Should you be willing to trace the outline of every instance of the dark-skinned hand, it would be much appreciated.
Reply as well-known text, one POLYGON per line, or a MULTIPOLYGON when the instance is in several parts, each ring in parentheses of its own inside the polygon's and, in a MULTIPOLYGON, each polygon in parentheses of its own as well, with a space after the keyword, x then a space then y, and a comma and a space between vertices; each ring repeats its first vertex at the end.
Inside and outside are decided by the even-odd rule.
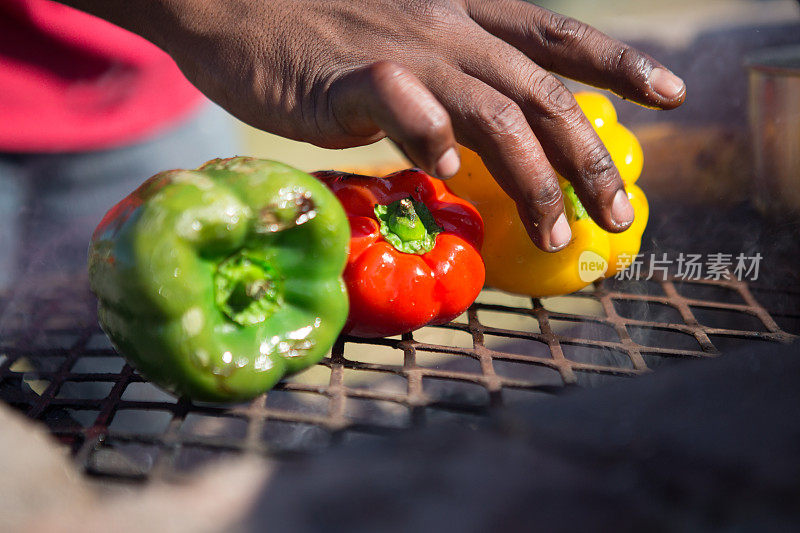
POLYGON ((654 59, 582 23, 519 0, 63 0, 67 4, 91 12, 144 36, 168 52, 193 84, 236 117, 259 129, 331 149, 369 144, 389 136, 419 168, 445 179, 459 169, 456 141, 478 152, 503 189, 512 197, 535 245, 552 252, 567 245, 572 235, 565 217, 556 171, 570 181, 591 217, 605 230, 624 231, 634 218, 617 169, 569 90, 553 73, 608 90, 646 106, 668 109, 681 105, 686 92, 683 82, 654 59))

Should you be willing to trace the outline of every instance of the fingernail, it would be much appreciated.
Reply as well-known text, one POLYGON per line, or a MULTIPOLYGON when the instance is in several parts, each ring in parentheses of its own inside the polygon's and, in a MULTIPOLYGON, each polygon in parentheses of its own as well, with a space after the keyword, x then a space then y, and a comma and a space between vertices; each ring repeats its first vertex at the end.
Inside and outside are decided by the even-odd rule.
POLYGON ((621 227, 626 226, 633 221, 634 215, 634 209, 630 202, 624 189, 619 189, 614 197, 611 208, 611 216, 613 221, 616 225, 621 227))
POLYGON ((572 233, 564 213, 562 212, 553 226, 550 235, 550 244, 552 249, 557 250, 563 248, 568 244, 572 238, 572 233))
POLYGON ((451 177, 457 173, 460 167, 460 161, 455 149, 451 147, 441 156, 436 165, 435 171, 437 176, 442 179, 446 179, 451 177))
POLYGON ((672 99, 679 97, 685 86, 683 80, 675 75, 671 72, 663 68, 658 67, 652 70, 649 77, 650 86, 663 98, 672 99))

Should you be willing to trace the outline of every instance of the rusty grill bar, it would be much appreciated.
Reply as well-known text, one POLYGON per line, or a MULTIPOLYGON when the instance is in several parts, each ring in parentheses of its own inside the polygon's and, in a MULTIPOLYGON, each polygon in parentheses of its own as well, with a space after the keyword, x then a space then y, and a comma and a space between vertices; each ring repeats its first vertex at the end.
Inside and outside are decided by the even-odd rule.
POLYGON ((713 357, 739 344, 792 341, 800 331, 800 292, 776 290, 735 280, 606 281, 569 296, 540 299, 521 298, 486 289, 466 313, 448 325, 425 328, 398 338, 376 339, 340 338, 322 363, 281 383, 276 389, 248 403, 230 406, 196 403, 171 397, 145 381, 117 355, 95 323, 94 301, 82 283, 71 283, 73 294, 53 298, 9 299, 0 303, 0 398, 33 419, 42 421, 61 442, 70 447, 78 465, 88 474, 122 482, 177 478, 209 460, 228 454, 252 453, 285 456, 322 449, 339 442, 458 419, 480 426, 495 407, 530 398, 553 395, 571 386, 591 386, 608 380, 638 375, 682 359, 713 357))

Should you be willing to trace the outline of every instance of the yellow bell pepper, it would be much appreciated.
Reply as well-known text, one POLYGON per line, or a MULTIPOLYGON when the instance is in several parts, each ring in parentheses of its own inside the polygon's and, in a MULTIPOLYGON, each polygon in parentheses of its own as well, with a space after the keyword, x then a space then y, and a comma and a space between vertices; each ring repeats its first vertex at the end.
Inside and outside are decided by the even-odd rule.
POLYGON ((641 173, 643 162, 642 149, 634 135, 617 121, 617 115, 612 103, 603 94, 584 92, 575 95, 579 105, 608 150, 624 181, 628 196, 634 208, 635 219, 631 227, 619 234, 607 233, 591 220, 568 182, 560 177, 566 213, 574 237, 567 247, 556 253, 543 252, 533 245, 517 213, 515 204, 495 182, 477 154, 465 148, 461 148, 461 170, 446 183, 456 194, 472 202, 479 211, 484 221, 484 244, 482 250, 486 267, 486 284, 503 290, 539 297, 570 293, 579 290, 599 278, 612 276, 626 267, 639 251, 641 237, 647 223, 649 208, 645 195, 635 183, 641 173))

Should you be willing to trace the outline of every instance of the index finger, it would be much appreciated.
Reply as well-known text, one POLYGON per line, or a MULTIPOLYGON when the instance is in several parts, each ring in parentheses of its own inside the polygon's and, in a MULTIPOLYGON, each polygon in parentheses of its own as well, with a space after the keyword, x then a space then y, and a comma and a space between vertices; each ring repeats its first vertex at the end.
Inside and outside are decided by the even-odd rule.
POLYGON ((522 51, 541 67, 599 88, 607 89, 625 98, 643 105, 665 109, 672 109, 682 104, 685 98, 685 85, 682 80, 650 56, 583 23, 521 0, 470 0, 467 5, 470 16, 486 30, 522 51))

